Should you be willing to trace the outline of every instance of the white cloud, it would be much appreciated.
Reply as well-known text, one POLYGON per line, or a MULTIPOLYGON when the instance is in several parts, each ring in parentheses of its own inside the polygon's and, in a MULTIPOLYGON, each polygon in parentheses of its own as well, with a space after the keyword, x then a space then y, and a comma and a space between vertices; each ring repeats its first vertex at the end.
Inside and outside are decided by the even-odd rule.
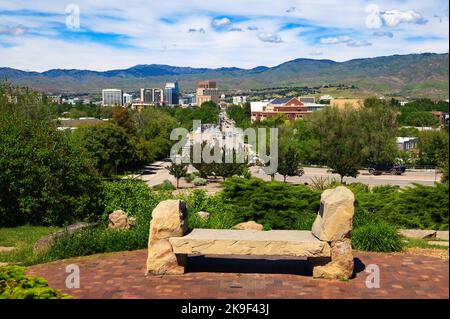
POLYGON ((370 4, 364 9, 368 14, 365 21, 367 28, 377 29, 384 26, 389 27, 396 27, 402 23, 409 24, 424 24, 428 22, 420 13, 414 10, 403 10, 395 9, 382 11, 378 5, 370 4))
POLYGON ((205 29, 203 28, 197 28, 199 29, 193 28, 189 28, 188 32, 190 33, 194 33, 198 32, 199 33, 204 33, 202 34, 206 33, 205 29))
POLYGON ((224 18, 214 19, 213 18, 212 25, 215 27, 221 27, 226 26, 231 24, 231 20, 229 18, 225 17, 224 18))
POLYGON ((389 27, 395 27, 402 23, 425 24, 427 21, 421 14, 413 10, 403 11, 394 9, 395 10, 391 10, 385 11, 380 13, 382 19, 385 25, 389 27))
POLYGON ((19 24, 13 27, 2 25, 0 25, 0 35, 3 35, 20 36, 26 33, 28 29, 24 26, 19 24))
POLYGON ((323 52, 321 51, 313 51, 308 53, 310 54, 308 55, 313 56, 319 56, 323 55, 323 52))
POLYGON ((258 34, 258 38, 262 41, 264 42, 275 43, 282 43, 283 41, 281 37, 278 34, 268 33, 263 32, 258 34))
POLYGON ((370 46, 373 44, 365 40, 354 40, 347 43, 347 46, 354 47, 359 47, 370 46))
POLYGON ((320 43, 323 44, 332 44, 347 43, 353 40, 352 39, 350 36, 338 36, 336 37, 325 37, 320 39, 320 43))
POLYGON ((319 43, 328 45, 333 44, 346 44, 347 46, 354 47, 359 47, 370 46, 373 44, 365 40, 354 40, 352 37, 348 36, 339 36, 335 37, 331 37, 321 38, 319 43))
POLYGON ((394 34, 392 32, 386 31, 377 31, 373 33, 374 36, 381 37, 386 37, 393 38, 394 34))

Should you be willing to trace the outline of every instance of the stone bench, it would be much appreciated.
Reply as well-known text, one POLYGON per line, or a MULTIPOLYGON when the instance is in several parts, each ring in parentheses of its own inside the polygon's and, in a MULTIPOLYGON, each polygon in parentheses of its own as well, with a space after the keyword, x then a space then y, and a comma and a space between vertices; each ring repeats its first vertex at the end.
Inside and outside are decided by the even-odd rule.
POLYGON ((185 269, 188 255, 236 255, 307 257, 313 268, 313 276, 317 278, 338 279, 347 279, 351 277, 353 270, 353 259, 350 239, 354 209, 354 195, 350 190, 342 186, 324 191, 321 196, 321 203, 319 211, 311 231, 283 230, 260 231, 246 230, 230 230, 196 229, 188 232, 187 222, 188 214, 185 202, 178 200, 168 200, 159 203, 152 213, 152 220, 150 224, 150 229, 147 268, 147 274, 183 274, 185 269))

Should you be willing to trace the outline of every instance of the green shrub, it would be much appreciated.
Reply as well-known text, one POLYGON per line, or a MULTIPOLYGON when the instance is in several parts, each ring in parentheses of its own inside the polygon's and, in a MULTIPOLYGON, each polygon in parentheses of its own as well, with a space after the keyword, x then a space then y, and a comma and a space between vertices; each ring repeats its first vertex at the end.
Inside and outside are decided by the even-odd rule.
POLYGON ((0 268, 0 299, 68 299, 73 297, 66 294, 61 293, 54 289, 48 287, 47 281, 41 278, 31 275, 25 275, 25 267, 13 266, 4 266, 0 268))
POLYGON ((58 131, 53 123, 28 119, 0 112, 0 226, 11 226, 22 225, 27 223, 41 225, 55 225, 60 226, 84 219, 96 219, 101 212, 101 208, 98 204, 101 191, 101 181, 86 154, 70 143, 66 133, 58 131))
POLYGON ((274 181, 272 182, 266 182, 260 179, 256 178, 247 179, 238 177, 232 177, 224 182, 223 196, 224 202, 231 205, 234 212, 236 222, 243 222, 253 220, 263 225, 267 229, 310 229, 320 205, 320 192, 313 190, 303 185, 296 185, 274 181))
POLYGON ((352 246, 354 249, 379 252, 390 252, 401 251, 403 247, 402 239, 397 232, 396 228, 383 221, 372 221, 358 227, 355 227, 352 232, 352 246))
POLYGON ((191 182, 196 186, 202 186, 207 185, 208 181, 206 179, 197 177, 198 178, 196 178, 191 182))
POLYGON ((154 186, 153 188, 156 190, 167 191, 175 190, 177 188, 168 180, 164 180, 163 182, 159 184, 154 186))

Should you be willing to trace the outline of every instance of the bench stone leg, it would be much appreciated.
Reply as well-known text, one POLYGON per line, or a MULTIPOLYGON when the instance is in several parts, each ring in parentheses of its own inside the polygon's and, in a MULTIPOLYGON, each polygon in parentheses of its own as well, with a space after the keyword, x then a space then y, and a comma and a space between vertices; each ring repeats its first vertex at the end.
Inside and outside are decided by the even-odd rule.
POLYGON ((187 259, 187 255, 177 255, 173 252, 173 248, 169 241, 169 237, 181 237, 185 235, 187 231, 187 211, 185 203, 179 200, 167 200, 159 203, 152 212, 152 219, 150 224, 150 228, 148 250, 148 256, 146 266, 146 275, 150 274, 157 275, 178 275, 184 273, 187 259))
POLYGON ((309 268, 312 274, 314 269, 314 268, 319 266, 323 266, 331 262, 331 257, 308 257, 307 260, 309 268))
POLYGON ((344 239, 331 242, 331 262, 324 265, 315 266, 313 270, 313 278, 335 279, 346 280, 352 276, 353 272, 354 265, 350 238, 344 238, 344 239))

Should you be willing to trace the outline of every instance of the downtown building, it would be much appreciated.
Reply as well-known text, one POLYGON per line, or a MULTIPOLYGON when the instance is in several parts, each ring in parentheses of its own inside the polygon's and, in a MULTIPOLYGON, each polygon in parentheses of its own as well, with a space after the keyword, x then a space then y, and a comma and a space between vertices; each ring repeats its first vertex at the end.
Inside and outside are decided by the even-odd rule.
POLYGON ((169 105, 171 106, 175 105, 179 105, 179 96, 180 92, 179 88, 178 81, 174 81, 176 82, 170 82, 166 83, 164 90, 164 99, 163 101, 165 105, 169 105))
POLYGON ((323 109, 326 105, 322 104, 303 102, 298 98, 277 98, 270 101, 251 102, 251 122, 260 121, 282 114, 286 116, 288 120, 292 121, 303 118, 309 115, 313 112, 323 109))
POLYGON ((211 101, 215 103, 218 103, 220 98, 220 93, 219 89, 218 89, 215 81, 203 81, 198 83, 198 87, 196 93, 196 102, 199 107, 202 103, 211 101))
POLYGON ((164 97, 164 92, 162 89, 158 88, 141 88, 140 91, 140 98, 141 102, 145 105, 159 105, 163 103, 164 97))
POLYGON ((102 105, 105 106, 122 106, 123 104, 123 91, 120 89, 103 89, 102 92, 102 105))

